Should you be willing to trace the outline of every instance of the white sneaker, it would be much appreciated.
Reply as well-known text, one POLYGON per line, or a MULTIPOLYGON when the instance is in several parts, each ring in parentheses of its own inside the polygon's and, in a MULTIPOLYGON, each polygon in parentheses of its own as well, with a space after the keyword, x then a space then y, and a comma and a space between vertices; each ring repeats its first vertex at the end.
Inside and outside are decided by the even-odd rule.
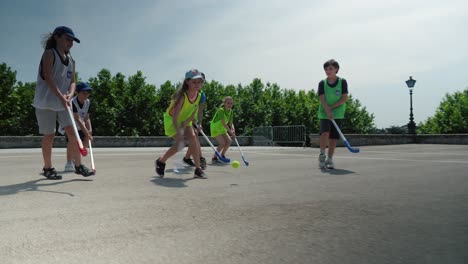
POLYGON ((324 154, 320 154, 319 157, 319 167, 320 169, 324 169, 326 166, 326 155, 324 154))
POLYGON ((330 159, 330 158, 326 160, 325 165, 328 169, 334 169, 335 167, 335 165, 332 159, 330 159))
POLYGON ((65 166, 64 171, 67 172, 74 172, 75 170, 75 166, 73 162, 74 161, 70 161, 66 163, 65 166))

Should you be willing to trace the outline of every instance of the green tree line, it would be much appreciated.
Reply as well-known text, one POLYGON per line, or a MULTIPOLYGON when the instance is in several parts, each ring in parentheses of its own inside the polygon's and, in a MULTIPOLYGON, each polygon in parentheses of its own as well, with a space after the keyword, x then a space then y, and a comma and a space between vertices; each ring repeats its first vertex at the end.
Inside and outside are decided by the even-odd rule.
MULTIPOLYGON (((139 136, 155 136, 164 135, 163 114, 169 105, 171 96, 178 84, 168 81, 158 87, 148 83, 141 70, 131 76, 127 77, 120 73, 113 75, 109 70, 103 69, 94 77, 87 79, 93 89, 90 98, 92 106, 90 112, 94 135, 139 136)), ((298 125, 305 125, 309 133, 318 133, 319 125, 317 114, 319 103, 318 95, 314 89, 306 91, 302 90, 284 89, 274 83, 265 83, 258 79, 254 79, 249 85, 224 85, 214 80, 204 83, 203 90, 208 98, 204 113, 203 124, 205 129, 209 134, 209 122, 225 96, 230 96, 234 97, 235 123, 238 135, 251 135, 254 127, 263 126, 298 125)), ((16 82, 16 72, 3 62, 0 66, 0 94, 2 102, 0 106, 0 135, 36 135, 38 131, 33 105, 35 83, 16 82)), ((343 131, 347 133, 369 133, 375 130, 374 115, 368 112, 358 99, 350 95, 347 105, 347 112, 345 121, 343 125, 343 131)))
POLYGON ((468 91, 459 91, 452 94, 446 94, 437 109, 435 115, 418 125, 418 133, 429 134, 445 134, 468 133, 468 91))

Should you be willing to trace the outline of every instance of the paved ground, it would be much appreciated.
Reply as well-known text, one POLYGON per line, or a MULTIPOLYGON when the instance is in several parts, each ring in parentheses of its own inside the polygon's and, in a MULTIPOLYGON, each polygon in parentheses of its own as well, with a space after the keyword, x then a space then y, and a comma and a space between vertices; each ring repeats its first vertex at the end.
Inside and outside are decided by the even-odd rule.
MULTIPOLYGON (((361 154, 352 154, 340 148, 335 160, 340 169, 323 172, 316 168, 317 149, 287 148, 246 148, 245 153, 252 166, 235 170, 229 166, 210 166, 208 180, 193 180, 191 170, 181 174, 168 173, 165 179, 155 178, 153 160, 165 149, 98 149, 94 151, 99 173, 94 178, 86 179, 73 174, 66 174, 63 181, 48 181, 38 175, 41 164, 40 149, 0 150, 0 263, 3 263, 285 263, 468 263, 468 146, 413 145, 363 147, 361 154)), ((56 166, 62 168, 64 163, 63 148, 53 153, 56 166)), ((239 159, 239 155, 233 151, 232 157, 239 159)))

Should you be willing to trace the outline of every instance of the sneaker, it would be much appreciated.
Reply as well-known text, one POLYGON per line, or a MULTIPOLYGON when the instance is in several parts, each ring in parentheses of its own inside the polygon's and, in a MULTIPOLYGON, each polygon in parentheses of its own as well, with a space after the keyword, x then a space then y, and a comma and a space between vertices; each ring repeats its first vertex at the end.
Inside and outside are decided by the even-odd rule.
POLYGON ((188 158, 189 159, 183 158, 183 162, 188 165, 194 167, 195 167, 195 165, 192 159, 188 158))
POLYGON ((207 178, 204 172, 201 168, 196 168, 194 172, 194 178, 205 179, 207 178))
POLYGON ((75 170, 75 166, 73 162, 74 161, 68 161, 65 165, 64 171, 67 172, 74 172, 75 170))
POLYGON ((81 175, 85 177, 88 177, 94 175, 94 172, 92 171, 84 165, 82 164, 78 165, 80 166, 75 166, 75 173, 81 175))
POLYGON ((157 174, 162 178, 164 177, 165 169, 166 164, 160 161, 159 157, 155 162, 155 169, 157 174))
POLYGON ((57 174, 57 170, 56 172, 55 168, 43 168, 43 173, 41 174, 47 178, 47 179, 52 180, 61 180, 62 178, 62 176, 57 174))
POLYGON ((334 169, 335 167, 335 165, 332 159, 328 158, 325 163, 326 168, 330 169, 334 169))
POLYGON ((222 156, 225 161, 224 163, 225 163, 229 164, 231 160, 229 159, 231 158, 227 158, 227 157, 223 155, 224 156, 222 156))
POLYGON ((215 157, 212 158, 212 163, 223 163, 218 159, 219 158, 215 156, 215 157))
POLYGON ((320 154, 319 157, 319 165, 320 169, 322 169, 326 168, 326 155, 324 154, 320 154))
POLYGON ((207 166, 207 163, 205 158, 203 157, 201 157, 200 160, 200 162, 202 170, 205 170, 207 166))

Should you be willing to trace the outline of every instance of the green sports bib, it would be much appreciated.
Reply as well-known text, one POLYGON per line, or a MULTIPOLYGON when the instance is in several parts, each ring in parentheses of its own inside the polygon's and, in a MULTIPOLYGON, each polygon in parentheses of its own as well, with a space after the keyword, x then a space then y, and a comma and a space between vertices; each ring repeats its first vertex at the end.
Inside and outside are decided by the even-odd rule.
MULTIPOLYGON (((324 81, 324 94, 326 103, 330 106, 338 102, 342 97, 342 79, 338 78, 336 87, 330 87, 326 79, 324 81)), ((335 119, 344 119, 344 117, 346 109, 346 103, 332 110, 333 115, 335 119)), ((328 119, 328 117, 322 104, 320 104, 318 113, 319 119, 328 119)))

